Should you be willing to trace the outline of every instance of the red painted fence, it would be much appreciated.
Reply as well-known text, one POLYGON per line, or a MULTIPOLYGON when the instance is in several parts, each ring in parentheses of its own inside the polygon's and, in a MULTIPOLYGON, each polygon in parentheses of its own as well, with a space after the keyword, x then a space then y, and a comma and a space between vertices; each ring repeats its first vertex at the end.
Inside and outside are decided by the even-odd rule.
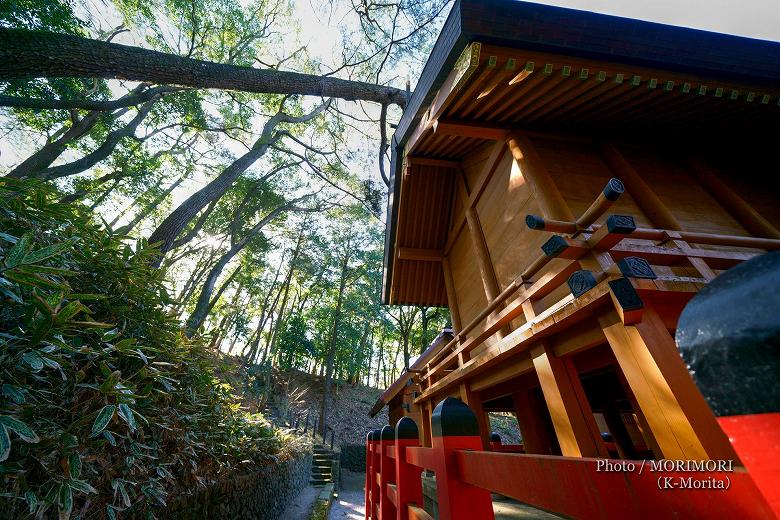
MULTIPOLYGON (((610 460, 617 465, 629 462, 636 465, 629 471, 606 471, 604 459, 562 457, 483 451, 475 416, 465 404, 455 398, 447 398, 436 407, 432 419, 432 448, 419 447, 417 426, 409 417, 402 418, 394 429, 389 426, 370 432, 366 446, 367 460, 366 483, 366 520, 431 519, 422 508, 421 471, 425 469, 435 472, 439 515, 440 520, 477 520, 494 518, 490 493, 495 492, 546 510, 572 518, 643 519, 676 518, 769 519, 777 517, 750 474, 743 468, 734 466, 733 471, 692 472, 668 471, 653 467, 652 462, 610 460), (728 489, 712 488, 722 482, 728 489)), ((771 467, 778 468, 778 459, 772 458, 771 467)))

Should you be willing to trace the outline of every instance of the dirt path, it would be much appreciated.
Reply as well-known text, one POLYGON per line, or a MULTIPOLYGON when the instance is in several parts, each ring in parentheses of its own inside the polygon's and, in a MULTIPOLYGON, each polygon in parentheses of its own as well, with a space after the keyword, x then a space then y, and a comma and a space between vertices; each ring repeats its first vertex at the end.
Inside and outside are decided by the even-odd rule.
POLYGON ((364 490, 365 474, 353 472, 346 470, 342 470, 342 486, 339 492, 338 497, 333 503, 327 520, 363 520, 365 516, 364 499, 364 490))

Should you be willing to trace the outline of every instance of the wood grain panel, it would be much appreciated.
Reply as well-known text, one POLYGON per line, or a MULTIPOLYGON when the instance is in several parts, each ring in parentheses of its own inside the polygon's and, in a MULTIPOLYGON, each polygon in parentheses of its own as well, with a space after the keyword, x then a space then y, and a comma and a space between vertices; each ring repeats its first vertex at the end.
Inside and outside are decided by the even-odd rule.
POLYGON ((641 147, 631 147, 623 146, 620 151, 653 190, 661 201, 677 219, 684 230, 742 236, 748 236, 746 230, 719 205, 712 197, 682 166, 672 159, 664 156, 657 150, 641 147))
MULTIPOLYGON (((543 139, 535 139, 534 143, 539 154, 553 177, 559 190, 576 217, 580 216, 596 198, 613 175, 607 166, 601 159, 594 145, 589 143, 543 139)), ((637 205, 630 193, 624 193, 605 215, 598 219, 598 223, 604 222, 609 214, 623 214, 633 216, 639 227, 652 227, 652 224, 637 205)))

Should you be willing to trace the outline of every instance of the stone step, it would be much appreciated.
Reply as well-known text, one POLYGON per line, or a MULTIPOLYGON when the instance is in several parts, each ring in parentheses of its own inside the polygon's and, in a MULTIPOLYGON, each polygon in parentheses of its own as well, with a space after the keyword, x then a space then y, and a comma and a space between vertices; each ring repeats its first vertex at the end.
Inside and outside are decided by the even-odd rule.
POLYGON ((315 480, 313 479, 308 482, 313 486, 323 486, 333 481, 329 480, 331 479, 325 480, 315 480))
POLYGON ((312 473, 331 473, 331 466, 314 466, 316 467, 312 467, 312 473))

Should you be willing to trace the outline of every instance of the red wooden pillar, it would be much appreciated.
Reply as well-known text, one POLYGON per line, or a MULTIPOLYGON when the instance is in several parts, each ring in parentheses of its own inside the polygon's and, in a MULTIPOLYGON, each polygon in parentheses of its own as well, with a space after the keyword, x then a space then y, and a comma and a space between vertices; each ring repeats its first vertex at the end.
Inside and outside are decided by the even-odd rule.
POLYGON ((395 431, 391 426, 387 425, 380 430, 378 446, 379 450, 378 457, 380 470, 379 471, 379 493, 378 497, 379 515, 379 520, 389 520, 396 518, 395 506, 388 496, 388 485, 395 484, 395 461, 387 454, 388 448, 395 449, 395 431))
POLYGON ((456 450, 482 451, 483 446, 477 419, 473 411, 459 399, 447 397, 435 407, 432 417, 432 445, 437 461, 435 470, 436 478, 439 516, 440 520, 494 520, 491 496, 489 491, 461 482, 454 454, 456 450))
POLYGON ((377 495, 376 488, 376 474, 378 470, 376 463, 376 449, 379 443, 379 430, 372 430, 367 434, 366 447, 366 469, 365 492, 365 520, 377 520, 376 511, 374 506, 377 495))
POLYGON ((418 426, 410 417, 403 417, 398 422, 395 429, 396 445, 396 456, 395 461, 397 520, 409 520, 408 505, 413 504, 419 507, 423 506, 423 498, 420 468, 407 463, 406 458, 406 447, 413 447, 420 446, 418 426))

